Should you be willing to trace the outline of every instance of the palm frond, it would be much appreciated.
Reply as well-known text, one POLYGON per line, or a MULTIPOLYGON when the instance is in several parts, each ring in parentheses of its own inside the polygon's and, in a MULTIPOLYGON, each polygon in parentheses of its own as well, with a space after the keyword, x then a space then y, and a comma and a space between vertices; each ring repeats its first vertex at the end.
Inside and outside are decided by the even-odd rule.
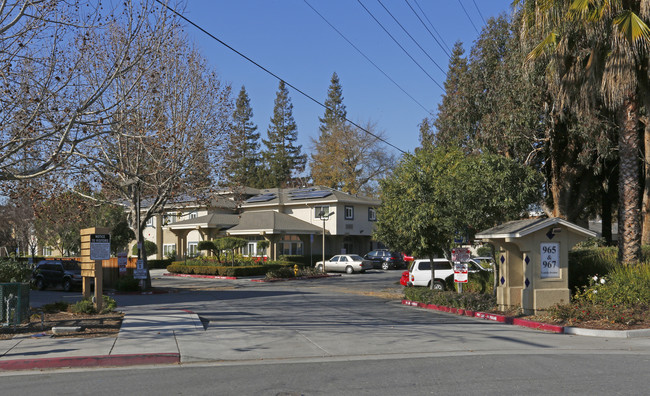
POLYGON ((554 49, 556 47, 558 40, 558 36, 555 32, 551 32, 534 48, 531 51, 526 58, 526 62, 529 62, 540 57, 548 48, 554 49))
POLYGON ((630 10, 626 10, 622 12, 614 19, 613 24, 617 29, 619 34, 625 38, 631 45, 637 45, 646 46, 650 45, 650 29, 648 26, 640 17, 630 10))

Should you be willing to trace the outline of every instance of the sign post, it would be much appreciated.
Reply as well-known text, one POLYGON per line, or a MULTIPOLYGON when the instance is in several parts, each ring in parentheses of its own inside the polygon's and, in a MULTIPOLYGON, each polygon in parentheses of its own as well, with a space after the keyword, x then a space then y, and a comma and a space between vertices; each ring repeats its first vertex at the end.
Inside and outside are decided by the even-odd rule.
POLYGON ((458 285, 458 294, 462 293, 463 283, 468 283, 468 266, 467 262, 471 259, 471 253, 470 249, 466 248, 452 248, 452 261, 454 264, 454 280, 458 285))
POLYGON ((103 299, 103 277, 102 260, 110 259, 110 228, 89 228, 81 230, 81 263, 83 283, 83 294, 84 298, 91 298, 91 284, 94 277, 94 303, 95 307, 98 312, 102 311, 103 299))
POLYGON ((126 275, 127 271, 128 257, 128 253, 126 252, 118 252, 117 255, 118 262, 119 276, 123 276, 126 275))

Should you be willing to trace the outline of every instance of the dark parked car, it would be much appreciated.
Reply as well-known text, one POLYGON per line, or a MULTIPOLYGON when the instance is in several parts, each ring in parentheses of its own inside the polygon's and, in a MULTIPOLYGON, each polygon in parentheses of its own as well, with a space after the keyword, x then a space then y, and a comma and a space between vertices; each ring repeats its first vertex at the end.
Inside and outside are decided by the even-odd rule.
POLYGON ((388 250, 384 249, 377 249, 379 250, 374 250, 368 253, 363 258, 370 261, 373 263, 373 268, 380 268, 385 270, 392 269, 404 268, 405 265, 402 254, 398 252, 392 252, 388 250))
POLYGON ((32 274, 32 280, 37 289, 42 290, 48 287, 61 285, 65 291, 69 291, 74 287, 82 284, 81 269, 78 262, 73 260, 41 260, 36 266, 32 274))

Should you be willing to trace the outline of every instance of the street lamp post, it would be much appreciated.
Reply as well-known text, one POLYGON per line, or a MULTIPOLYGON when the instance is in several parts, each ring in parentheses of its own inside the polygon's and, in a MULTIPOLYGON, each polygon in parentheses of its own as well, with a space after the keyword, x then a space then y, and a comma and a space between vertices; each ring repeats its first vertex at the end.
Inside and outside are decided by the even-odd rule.
POLYGON ((325 224, 326 220, 328 220, 330 216, 334 214, 334 212, 333 211, 327 214, 326 215, 324 210, 319 211, 319 217, 321 218, 323 222, 322 235, 322 270, 324 274, 326 272, 325 265, 325 224))

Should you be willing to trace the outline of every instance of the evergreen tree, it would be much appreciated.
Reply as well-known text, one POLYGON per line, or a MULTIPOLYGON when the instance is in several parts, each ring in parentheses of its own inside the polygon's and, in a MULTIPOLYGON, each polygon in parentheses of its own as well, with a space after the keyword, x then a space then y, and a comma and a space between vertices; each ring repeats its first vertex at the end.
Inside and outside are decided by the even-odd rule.
POLYGON ((304 171, 306 160, 306 155, 301 154, 301 145, 296 145, 297 137, 297 126, 292 114, 293 107, 284 81, 280 81, 279 88, 276 96, 273 114, 267 133, 268 140, 263 140, 266 150, 263 155, 267 167, 268 177, 264 177, 264 183, 261 187, 282 187, 287 185, 291 180, 293 173, 298 173, 304 171))
POLYGON ((473 135, 473 114, 467 90, 468 85, 468 64, 467 60, 464 56, 464 50, 461 42, 456 42, 453 48, 446 79, 444 86, 446 93, 438 107, 438 112, 433 122, 436 131, 435 140, 436 145, 440 145, 448 147, 457 146, 468 148, 473 135))
POLYGON ((340 148, 340 143, 332 136, 346 129, 345 120, 347 115, 345 106, 343 102, 342 88, 337 74, 333 73, 328 91, 327 98, 325 102, 326 108, 323 117, 318 117, 321 124, 319 128, 320 134, 317 140, 312 139, 313 148, 311 158, 311 173, 314 184, 326 186, 332 188, 340 188, 340 182, 343 177, 340 173, 340 169, 334 166, 333 162, 341 161, 336 151, 340 148))
POLYGON ((422 149, 429 149, 429 150, 433 147, 434 143, 434 137, 433 126, 429 118, 424 118, 422 122, 419 124, 420 132, 420 145, 422 149))
POLYGON ((224 158, 225 162, 225 172, 231 185, 250 186, 257 186, 259 183, 259 174, 261 162, 260 145, 259 143, 260 135, 257 131, 257 126, 251 121, 253 116, 253 111, 250 104, 250 99, 243 85, 236 101, 236 107, 234 111, 227 151, 224 158))
POLYGON ((328 89, 328 95, 325 103, 326 109, 323 117, 318 117, 321 124, 319 128, 321 136, 330 133, 332 128, 339 126, 344 123, 347 116, 346 108, 343 101, 342 89, 339 78, 336 72, 334 72, 331 79, 330 85, 328 89))

